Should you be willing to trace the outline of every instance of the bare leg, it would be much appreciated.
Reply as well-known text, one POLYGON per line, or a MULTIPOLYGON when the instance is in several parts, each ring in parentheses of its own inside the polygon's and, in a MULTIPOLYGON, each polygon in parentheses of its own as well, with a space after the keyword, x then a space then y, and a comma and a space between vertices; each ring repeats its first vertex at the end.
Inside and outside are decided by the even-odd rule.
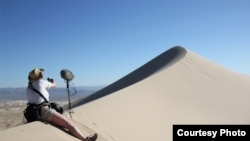
POLYGON ((78 128, 71 123, 65 116, 60 114, 56 112, 55 112, 51 119, 50 119, 49 123, 50 123, 57 126, 67 129, 69 130, 67 131, 71 132, 69 133, 76 137, 80 139, 81 140, 85 141, 86 138, 83 135, 78 128))

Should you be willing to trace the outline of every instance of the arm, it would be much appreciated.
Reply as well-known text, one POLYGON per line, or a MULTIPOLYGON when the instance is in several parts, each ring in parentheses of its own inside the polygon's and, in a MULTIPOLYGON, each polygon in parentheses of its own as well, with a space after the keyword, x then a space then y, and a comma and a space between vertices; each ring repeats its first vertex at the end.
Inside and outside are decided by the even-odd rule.
POLYGON ((54 79, 50 78, 47 78, 47 81, 51 83, 50 86, 50 88, 55 88, 56 86, 56 82, 55 84, 54 79))
POLYGON ((51 88, 55 88, 56 87, 56 83, 54 82, 52 83, 51 84, 51 88))

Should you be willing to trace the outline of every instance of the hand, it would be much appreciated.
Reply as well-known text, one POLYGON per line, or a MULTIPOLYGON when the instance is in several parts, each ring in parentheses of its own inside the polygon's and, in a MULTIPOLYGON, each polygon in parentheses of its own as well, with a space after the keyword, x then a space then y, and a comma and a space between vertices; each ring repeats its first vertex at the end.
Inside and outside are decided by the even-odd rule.
POLYGON ((54 83, 54 79, 48 77, 47 80, 48 81, 52 83, 54 83))

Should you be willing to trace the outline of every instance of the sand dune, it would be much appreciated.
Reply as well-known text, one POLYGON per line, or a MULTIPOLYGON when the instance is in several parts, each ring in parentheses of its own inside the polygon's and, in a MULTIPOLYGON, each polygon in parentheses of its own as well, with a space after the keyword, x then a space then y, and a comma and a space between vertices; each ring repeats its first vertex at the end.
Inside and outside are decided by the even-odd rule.
MULTIPOLYGON (((125 141, 129 140, 148 141, 156 140, 167 141, 172 141, 172 124, 250 124, 250 112, 249 114, 250 105, 249 101, 250 97, 250 77, 235 73, 220 66, 192 52, 181 47, 174 47, 155 58, 138 69, 103 89, 84 99, 77 101, 73 104, 75 106, 74 111, 73 120, 82 131, 87 134, 94 132, 98 132, 100 136, 99 141, 125 141)), ((4 140, 23 140, 30 141, 37 137, 38 141, 46 139, 57 141, 68 140, 78 140, 73 137, 52 126, 37 122, 5 130, 0 132, 0 138, 4 140), (46 136, 42 135, 42 131, 46 136)))

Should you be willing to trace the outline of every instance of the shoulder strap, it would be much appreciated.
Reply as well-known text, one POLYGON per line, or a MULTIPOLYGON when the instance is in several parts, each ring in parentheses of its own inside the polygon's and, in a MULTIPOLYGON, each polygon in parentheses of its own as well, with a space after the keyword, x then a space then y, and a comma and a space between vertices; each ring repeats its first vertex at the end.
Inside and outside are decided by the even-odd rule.
POLYGON ((31 82, 29 82, 29 86, 27 86, 33 90, 38 94, 44 99, 46 103, 50 103, 49 102, 40 91, 36 90, 33 86, 31 82))

